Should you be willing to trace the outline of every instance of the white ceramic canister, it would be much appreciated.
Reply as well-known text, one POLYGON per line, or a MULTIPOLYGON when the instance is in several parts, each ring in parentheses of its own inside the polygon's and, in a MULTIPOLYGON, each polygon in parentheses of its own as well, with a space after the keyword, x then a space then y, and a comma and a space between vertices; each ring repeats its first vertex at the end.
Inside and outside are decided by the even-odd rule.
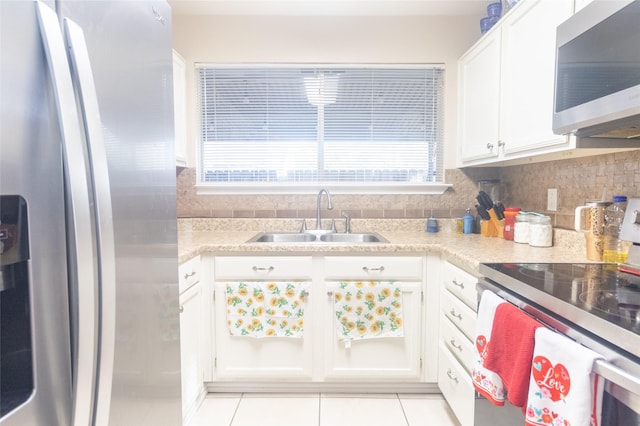
POLYGON ((552 247, 552 238, 553 232, 551 222, 551 217, 542 215, 539 216, 535 215, 530 218, 529 227, 529 245, 537 247, 552 247))

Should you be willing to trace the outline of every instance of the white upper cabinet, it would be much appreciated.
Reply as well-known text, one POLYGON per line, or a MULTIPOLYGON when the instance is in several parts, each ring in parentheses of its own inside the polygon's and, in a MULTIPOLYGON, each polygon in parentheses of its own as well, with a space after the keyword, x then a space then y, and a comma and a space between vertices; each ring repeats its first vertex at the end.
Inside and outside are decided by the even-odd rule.
POLYGON ((554 86, 556 26, 571 16, 573 9, 573 0, 522 0, 510 11, 459 60, 459 123, 458 166, 464 166, 489 163, 571 148, 572 138, 553 134, 551 124, 554 86))

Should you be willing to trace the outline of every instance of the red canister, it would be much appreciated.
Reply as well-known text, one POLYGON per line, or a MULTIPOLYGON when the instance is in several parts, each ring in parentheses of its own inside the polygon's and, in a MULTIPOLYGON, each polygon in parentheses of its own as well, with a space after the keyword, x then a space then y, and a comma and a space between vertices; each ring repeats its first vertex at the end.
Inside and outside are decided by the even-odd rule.
POLYGON ((505 240, 513 240, 514 238, 515 217, 522 209, 515 207, 509 207, 505 209, 504 214, 505 218, 504 229, 503 235, 505 240))

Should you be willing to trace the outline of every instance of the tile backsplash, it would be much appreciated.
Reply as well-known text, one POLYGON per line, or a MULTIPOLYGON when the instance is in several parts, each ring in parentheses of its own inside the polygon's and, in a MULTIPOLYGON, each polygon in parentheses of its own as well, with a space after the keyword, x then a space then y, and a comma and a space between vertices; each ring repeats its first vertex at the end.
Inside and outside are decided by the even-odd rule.
MULTIPOLYGON (((500 168, 496 167, 455 169, 445 170, 445 182, 453 185, 442 195, 391 194, 387 195, 332 195, 334 210, 322 212, 325 218, 339 217, 342 211, 346 211, 354 218, 381 219, 424 218, 433 215, 439 218, 461 217, 469 206, 473 208, 478 190, 476 181, 487 179, 500 179, 508 188, 507 204, 520 207, 526 211, 536 211, 551 215, 556 227, 572 229, 575 206, 581 205, 587 200, 600 199, 603 193, 608 200, 614 195, 640 196, 638 189, 640 182, 640 150, 500 168), (553 212, 546 211, 548 188, 558 188, 558 210, 553 212)), ((316 214, 316 193, 288 195, 254 194, 250 195, 198 195, 194 186, 196 177, 195 168, 186 168, 177 173, 177 209, 179 218, 314 218, 316 214)))

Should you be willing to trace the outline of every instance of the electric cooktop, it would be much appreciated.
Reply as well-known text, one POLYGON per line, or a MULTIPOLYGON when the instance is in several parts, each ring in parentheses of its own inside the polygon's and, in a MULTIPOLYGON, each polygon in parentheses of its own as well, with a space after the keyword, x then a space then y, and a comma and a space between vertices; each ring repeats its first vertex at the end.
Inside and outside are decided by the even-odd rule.
POLYGON ((486 279, 513 294, 523 298, 541 307, 554 316, 566 319, 592 333, 638 357, 640 345, 640 276, 620 271, 617 264, 568 263, 493 263, 480 265, 480 271, 486 279))

